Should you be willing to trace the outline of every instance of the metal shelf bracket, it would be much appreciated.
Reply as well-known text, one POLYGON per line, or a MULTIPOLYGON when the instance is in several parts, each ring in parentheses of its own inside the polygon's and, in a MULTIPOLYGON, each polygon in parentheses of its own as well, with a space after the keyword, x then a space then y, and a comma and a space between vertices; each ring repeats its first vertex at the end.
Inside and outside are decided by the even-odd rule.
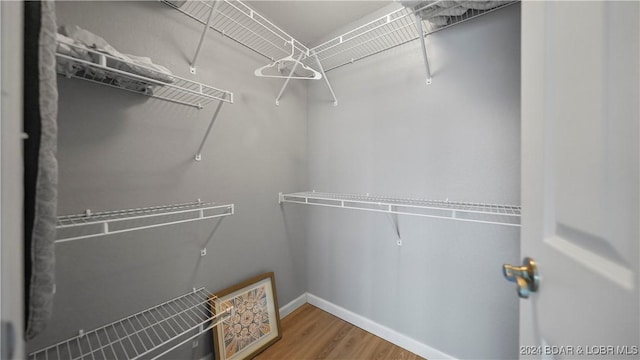
POLYGON ((338 105, 338 101, 331 85, 322 65, 315 52, 316 51, 312 51, 317 64, 328 88, 333 98, 333 106, 337 106, 338 105))
POLYGON ((190 74, 196 74, 196 62, 204 42, 207 33, 211 25, 215 13, 220 5, 221 0, 214 0, 213 6, 211 8, 208 18, 207 23, 206 23, 200 38, 196 51, 190 64, 190 74))
POLYGON ((416 24, 417 28, 421 45, 423 58, 425 66, 426 74, 426 84, 428 85, 432 83, 431 71, 430 70, 428 55, 426 47, 425 39, 426 35, 423 28, 422 20, 422 16, 418 13, 415 14, 416 24))
MULTIPOLYGON (((388 217, 395 232, 397 236, 396 243, 397 246, 402 246, 402 239, 400 234, 398 216, 397 214, 393 212, 392 205, 386 205, 388 208, 388 217)), ((383 204, 380 204, 380 205, 382 209, 383 204)))
POLYGON ((195 160, 200 162, 202 158, 201 153, 204 146, 208 138, 214 123, 216 119, 217 118, 223 104, 222 100, 221 102, 220 100, 216 109, 207 129, 203 139, 199 147, 195 156, 195 160))
POLYGON ((282 96, 284 91, 292 77, 297 67, 300 62, 300 60, 304 54, 302 52, 298 57, 284 83, 277 97, 276 98, 275 102, 279 107, 279 101, 282 96))

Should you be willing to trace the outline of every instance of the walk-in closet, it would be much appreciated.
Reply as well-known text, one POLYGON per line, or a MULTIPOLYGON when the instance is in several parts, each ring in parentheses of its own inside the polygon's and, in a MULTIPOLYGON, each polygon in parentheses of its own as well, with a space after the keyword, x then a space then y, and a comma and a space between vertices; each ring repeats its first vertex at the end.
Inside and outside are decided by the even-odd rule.
POLYGON ((520 357, 637 356, 640 343, 639 270, 639 99, 640 7, 639 2, 403 1, 352 1, 165 0, 159 1, 39 1, 2 3, 2 359, 187 359, 304 358, 350 358, 344 350, 353 347, 365 358, 404 358, 447 359, 514 359, 520 357), (301 336, 315 328, 337 326, 336 317, 356 330, 333 330, 325 347, 301 336), (302 308, 327 322, 316 326, 302 308), (357 344, 366 334, 377 347, 357 344), (286 355, 297 344, 307 352, 286 355))

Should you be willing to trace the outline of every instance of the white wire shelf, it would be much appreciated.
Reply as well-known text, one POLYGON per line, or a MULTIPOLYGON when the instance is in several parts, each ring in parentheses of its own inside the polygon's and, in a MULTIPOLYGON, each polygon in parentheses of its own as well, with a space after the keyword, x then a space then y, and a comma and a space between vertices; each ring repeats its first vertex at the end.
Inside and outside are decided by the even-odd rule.
POLYGON ((418 199, 397 198, 365 195, 326 193, 316 192, 300 192, 287 194, 279 193, 279 203, 292 203, 368 211, 455 220, 512 226, 520 226, 521 207, 512 205, 487 204, 418 199))
MULTIPOLYGON (((214 12, 210 28, 261 55, 272 61, 272 62, 292 54, 292 45, 294 50, 292 56, 296 58, 301 55, 305 58, 310 55, 309 49, 286 32, 252 9, 239 0, 220 0, 220 4, 214 12)), ((163 2, 204 25, 207 24, 209 15, 213 6, 213 1, 188 1, 178 8, 172 2, 163 0, 163 2)), ((316 64, 312 64, 312 68, 316 69, 316 64)))
POLYGON ((61 216, 57 217, 56 234, 56 243, 59 243, 88 238, 151 228, 227 216, 234 214, 234 204, 219 204, 211 202, 198 202, 123 210, 99 212, 93 213, 89 210, 83 214, 61 216))
POLYGON ((65 43, 64 46, 84 55, 83 59, 60 52, 62 43, 58 42, 57 63, 57 72, 61 75, 80 79, 141 94, 155 98, 190 106, 201 108, 214 101, 233 103, 233 93, 173 75, 162 75, 166 77, 171 78, 174 82, 167 82, 124 70, 123 68, 141 69, 145 73, 150 74, 157 73, 157 70, 146 67, 139 64, 134 64, 94 50, 65 43))
POLYGON ((34 352, 28 355, 28 360, 85 360, 128 359, 156 359, 162 356, 220 324, 227 316, 232 315, 233 308, 229 308, 219 314, 215 313, 212 303, 220 301, 203 287, 181 296, 135 314, 85 333, 81 330, 78 335, 68 339, 34 352))
MULTIPOLYGON (((326 72, 404 44, 419 38, 419 32, 416 25, 414 11, 408 8, 401 8, 347 32, 310 49, 310 54, 316 53, 326 72)), ((422 14, 424 36, 513 4, 518 1, 496 1, 497 6, 487 10, 476 9, 473 1, 464 2, 460 1, 456 5, 445 8, 439 7, 439 3, 451 3, 451 1, 435 1, 414 10, 422 14)), ((313 65, 313 59, 306 59, 309 65, 313 65)))

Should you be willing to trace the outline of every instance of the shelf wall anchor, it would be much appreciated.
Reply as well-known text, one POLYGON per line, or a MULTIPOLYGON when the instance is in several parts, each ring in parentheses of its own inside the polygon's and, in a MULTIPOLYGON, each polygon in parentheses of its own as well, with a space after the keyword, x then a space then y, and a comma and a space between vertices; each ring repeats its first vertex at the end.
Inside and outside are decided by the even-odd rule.
POLYGON ((201 158, 201 153, 205 144, 210 133, 214 123, 219 113, 224 102, 220 101, 216 109, 207 129, 204 137, 201 143, 195 156, 195 161, 200 161, 202 157, 201 158))
POLYGON ((426 51, 425 35, 423 27, 422 19, 421 14, 417 13, 415 14, 417 30, 420 35, 419 37, 421 44, 423 59, 425 64, 426 76, 426 84, 428 85, 432 83, 432 79, 431 74, 427 50, 426 51))

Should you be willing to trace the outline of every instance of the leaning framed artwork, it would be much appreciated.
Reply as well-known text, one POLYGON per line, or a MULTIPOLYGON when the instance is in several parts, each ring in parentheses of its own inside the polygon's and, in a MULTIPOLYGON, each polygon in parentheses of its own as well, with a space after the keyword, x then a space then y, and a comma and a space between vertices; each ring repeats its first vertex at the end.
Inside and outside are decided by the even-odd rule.
POLYGON ((213 329, 213 336, 215 355, 216 360, 238 360, 251 358, 261 352, 281 338, 280 322, 275 283, 274 272, 269 272, 250 279, 214 294, 218 298, 210 302, 214 312, 218 314, 233 308, 229 317, 213 329))

